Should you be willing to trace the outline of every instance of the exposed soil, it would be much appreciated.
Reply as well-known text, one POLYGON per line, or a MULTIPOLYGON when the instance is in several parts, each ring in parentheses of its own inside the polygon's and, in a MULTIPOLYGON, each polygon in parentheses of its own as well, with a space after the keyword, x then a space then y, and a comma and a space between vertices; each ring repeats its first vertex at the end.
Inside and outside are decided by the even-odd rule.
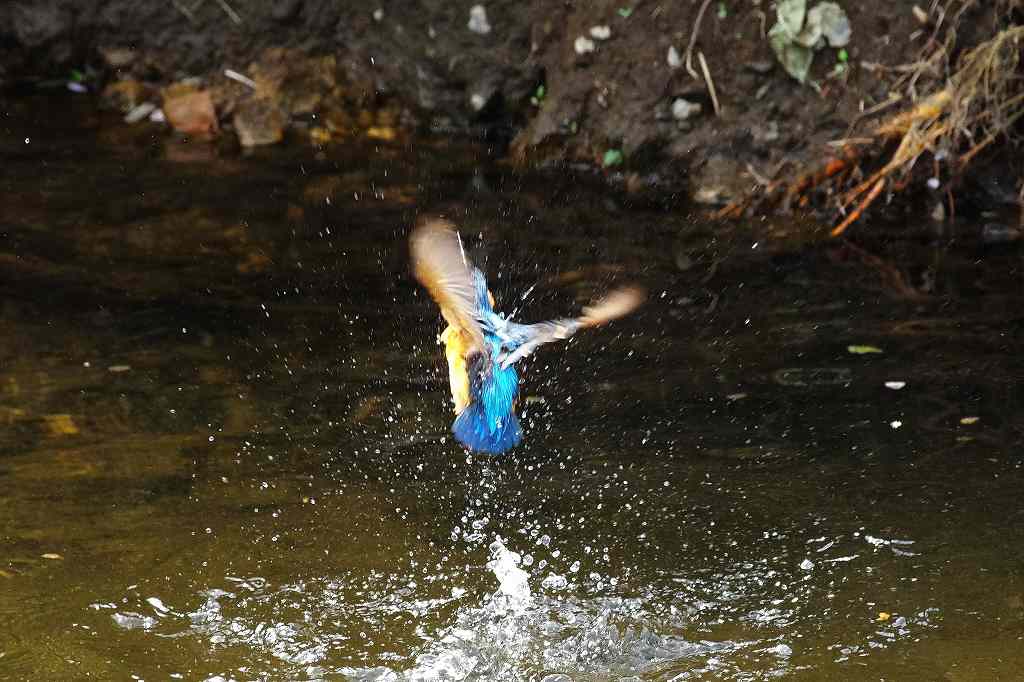
MULTIPOLYGON (((514 159, 531 163, 583 161, 598 167, 623 159, 621 179, 712 204, 727 202, 757 183, 824 156, 829 141, 850 136, 873 119, 862 113, 886 101, 898 65, 912 62, 929 34, 928 26, 914 14, 915 0, 868 0, 842 3, 851 23, 852 39, 843 56, 829 47, 816 53, 809 84, 800 84, 780 68, 765 35, 776 21, 774 3, 759 0, 661 3, 638 1, 557 2, 494 0, 484 5, 487 21, 471 29, 471 4, 434 0, 343 3, 332 0, 231 1, 225 0, 37 0, 0 5, 0 84, 8 86, 67 76, 73 68, 84 73, 93 90, 115 83, 106 93, 127 109, 145 99, 168 99, 167 84, 200 76, 193 89, 206 90, 221 122, 200 120, 199 129, 210 133, 237 128, 242 140, 277 140, 280 135, 258 129, 260 125, 324 125, 324 136, 367 132, 387 140, 403 129, 482 133, 506 142, 514 159), (255 79, 255 90, 224 76, 228 68, 255 79), (704 57, 717 99, 717 110, 704 76, 698 53, 704 57), (250 103, 254 99, 273 103, 285 117, 250 103), (670 47, 682 63, 670 65, 670 47)), ((992 9, 972 9, 962 25, 984 37, 996 19, 992 9)))

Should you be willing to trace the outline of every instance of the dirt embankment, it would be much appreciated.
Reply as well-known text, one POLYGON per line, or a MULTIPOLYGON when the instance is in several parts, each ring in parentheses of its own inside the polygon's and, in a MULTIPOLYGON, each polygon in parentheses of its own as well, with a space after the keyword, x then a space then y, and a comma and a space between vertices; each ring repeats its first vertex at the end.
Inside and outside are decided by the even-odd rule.
POLYGON ((826 157, 830 142, 856 136, 858 131, 910 102, 897 100, 891 86, 906 73, 899 68, 919 60, 956 9, 961 34, 957 50, 991 36, 1000 17, 994 7, 1008 2, 873 0, 839 2, 848 18, 849 38, 841 47, 819 40, 804 84, 784 70, 770 44, 773 28, 780 20, 775 3, 764 0, 604 1, 569 3, 499 0, 478 4, 437 0, 344 3, 333 0, 29 0, 0 5, 0 83, 9 84, 81 72, 97 91, 107 82, 122 81, 110 93, 128 109, 149 98, 159 103, 180 94, 209 93, 198 129, 210 133, 234 127, 245 143, 274 142, 282 129, 303 119, 326 138, 366 133, 384 138, 409 128, 499 133, 495 139, 511 139, 510 153, 527 162, 580 161, 625 172, 626 183, 645 180, 704 203, 722 204, 797 167, 826 157), (193 76, 184 90, 165 87, 193 76), (244 76, 240 81, 223 75, 228 68, 244 76))

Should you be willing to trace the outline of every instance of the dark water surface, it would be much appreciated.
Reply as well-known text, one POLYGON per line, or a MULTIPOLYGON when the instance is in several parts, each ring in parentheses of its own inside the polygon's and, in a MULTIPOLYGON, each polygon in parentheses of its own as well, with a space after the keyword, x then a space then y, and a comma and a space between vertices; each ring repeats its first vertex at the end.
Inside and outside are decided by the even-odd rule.
POLYGON ((859 226, 862 244, 808 243, 785 220, 719 227, 689 213, 637 208, 580 178, 518 177, 467 142, 313 148, 300 144, 249 155, 112 123, 78 99, 6 102, 0 153, 0 679, 291 680, 1015 680, 1024 672, 1024 370, 1022 254, 1010 244, 984 248, 968 236, 928 241, 929 223, 899 231, 859 226), (468 457, 452 441, 437 310, 408 275, 405 238, 417 212, 444 212, 458 220, 502 307, 528 321, 573 311, 615 282, 639 278, 652 292, 649 304, 628 320, 539 353, 525 367, 525 444, 503 459, 468 457), (882 353, 851 353, 848 346, 873 346, 882 353))

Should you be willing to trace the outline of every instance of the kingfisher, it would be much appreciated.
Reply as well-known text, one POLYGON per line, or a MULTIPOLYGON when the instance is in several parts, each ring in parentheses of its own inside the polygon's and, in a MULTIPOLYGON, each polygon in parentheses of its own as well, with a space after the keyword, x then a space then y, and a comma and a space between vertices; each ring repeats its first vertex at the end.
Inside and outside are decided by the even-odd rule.
POLYGON ((410 236, 410 249, 414 274, 438 305, 447 326, 440 336, 448 364, 450 388, 456 416, 452 428, 455 438, 470 451, 494 454, 504 453, 522 442, 522 431, 516 412, 519 381, 516 364, 543 344, 569 338, 580 329, 599 326, 629 313, 641 303, 645 296, 642 288, 631 286, 615 290, 594 304, 584 308, 580 316, 530 324, 520 324, 494 310, 495 302, 488 288, 485 275, 468 260, 455 226, 446 220, 434 219, 422 223, 410 236))

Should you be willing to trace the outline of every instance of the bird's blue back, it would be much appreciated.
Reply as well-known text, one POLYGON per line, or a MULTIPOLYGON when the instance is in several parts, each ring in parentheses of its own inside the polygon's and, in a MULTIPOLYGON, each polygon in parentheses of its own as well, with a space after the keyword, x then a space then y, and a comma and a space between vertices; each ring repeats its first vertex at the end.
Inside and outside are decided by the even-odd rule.
POLYGON ((485 346, 482 356, 469 366, 471 403, 458 417, 453 426, 453 431, 458 439, 473 450, 499 454, 517 445, 522 440, 522 432, 514 410, 518 387, 518 376, 514 367, 503 367, 497 358, 510 350, 509 341, 503 332, 509 323, 492 308, 484 275, 474 268, 474 284, 476 288, 477 315, 483 332, 485 346))

